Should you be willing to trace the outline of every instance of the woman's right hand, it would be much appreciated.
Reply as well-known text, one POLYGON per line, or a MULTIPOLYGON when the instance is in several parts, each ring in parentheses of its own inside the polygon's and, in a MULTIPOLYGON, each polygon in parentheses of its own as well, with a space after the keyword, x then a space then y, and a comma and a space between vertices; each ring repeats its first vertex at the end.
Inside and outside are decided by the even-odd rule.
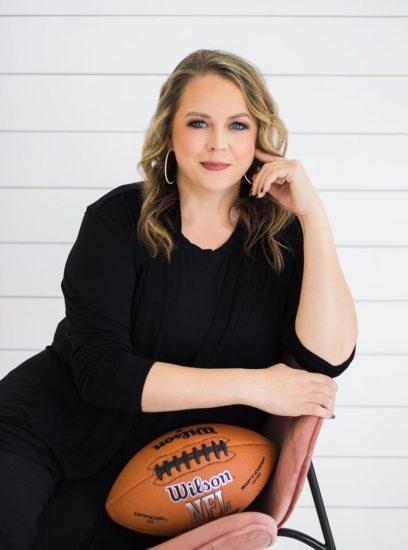
POLYGON ((248 369, 247 373, 251 379, 248 385, 247 404, 272 414, 286 416, 312 415, 324 418, 331 418, 334 413, 335 398, 338 387, 336 382, 330 376, 292 368, 281 362, 270 367, 262 369, 248 369))

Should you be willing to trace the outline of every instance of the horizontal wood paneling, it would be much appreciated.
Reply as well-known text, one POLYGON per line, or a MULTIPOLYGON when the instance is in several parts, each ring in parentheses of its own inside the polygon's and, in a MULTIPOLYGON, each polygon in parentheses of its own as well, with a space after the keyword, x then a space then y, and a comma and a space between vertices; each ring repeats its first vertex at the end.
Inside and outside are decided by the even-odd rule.
POLYGON ((379 190, 408 189, 408 177, 405 177, 406 166, 405 155, 408 148, 408 135, 315 135, 311 134, 302 135, 290 133, 288 143, 287 158, 297 158, 302 162, 314 185, 317 189, 370 190, 379 190))
POLYGON ((87 206, 105 193, 98 190, 52 190, 45 189, 38 190, 24 189, 2 190, 0 192, 0 202, 4 210, 4 214, 0 220, 0 234, 3 241, 56 242, 73 242, 77 236, 82 219, 87 206))
POLYGON ((408 49, 408 20, 401 18, 369 18, 362 20, 358 18, 280 18, 278 23, 273 19, 262 16, 247 18, 235 18, 195 16, 185 16, 174 34, 174 24, 166 17, 78 17, 74 19, 41 17, 16 19, 12 26, 7 18, 0 19, 0 64, 2 72, 83 73, 170 73, 177 62, 189 52, 201 48, 215 49, 220 47, 252 60, 266 74, 353 74, 407 74, 405 58, 399 53, 408 49), (287 44, 276 57, 271 51, 271 33, 275 44, 287 44), (156 40, 158 36, 164 47, 149 47, 149 55, 143 55, 147 45, 153 46, 156 40), (288 43, 287 39, 296 27, 296 41, 288 43), (384 49, 384 43, 391 35, 392 39, 384 49), (137 56, 137 71, 135 67, 135 56, 137 56), (203 31, 197 33, 197 25, 203 31), (301 52, 297 44, 302 44, 301 52))
MULTIPOLYGON (((355 458, 321 458, 315 457, 314 463, 320 486, 324 495, 324 503, 330 507, 408 507, 408 458, 381 458, 377 459, 355 458)), ((309 492, 305 490, 299 501, 299 505, 312 505, 312 499, 309 492)), ((365 426, 361 426, 362 437, 364 436, 365 426)))
MULTIPOLYGON (((0 169, 0 187, 113 187, 123 182, 135 181, 141 178, 135 166, 140 159, 144 133, 12 133, 0 133, 0 149, 3 153, 0 169)), ((408 135, 304 135, 291 133, 289 137, 286 158, 299 158, 317 190, 379 190, 408 189, 405 158, 408 147, 408 135)))
POLYGON ((408 248, 355 248, 339 247, 337 251, 339 260, 353 296, 356 300, 408 300, 408 248))
MULTIPOLYGON (((4 211, 0 221, 0 242, 18 241, 27 242, 72 242, 76 237, 86 206, 106 193, 97 189, 0 189, 0 202, 4 211)), ((408 219, 406 215, 408 208, 408 193, 400 192, 396 193, 330 192, 321 191, 320 195, 329 215, 336 244, 343 246, 349 245, 370 246, 408 246, 408 219), (378 222, 384 219, 383 223, 378 222)))
MULTIPOLYGON (((64 245, 52 244, 0 244, 0 287, 2 296, 60 296, 60 284, 66 259, 71 248, 72 243, 64 245), (26 277, 29 272, 31 277, 26 277)), ((340 263, 354 298, 358 300, 408 300, 408 248, 355 248, 339 247, 337 250, 340 263)))
MULTIPOLYGON (((338 550, 383 550, 387 549, 398 550, 406 550, 406 537, 404 533, 404 527, 408 513, 408 509, 382 508, 377 509, 373 508, 336 508, 328 507, 327 511, 335 542, 338 550)), ((312 508, 297 507, 285 527, 290 527, 304 532, 323 542, 323 538, 316 513, 312 508)), ((279 537, 277 542, 270 550, 305 550, 305 545, 295 540, 279 537)))
POLYGON ((357 2, 353 0, 333 0, 329 3, 323 0, 309 0, 306 6, 303 0, 292 0, 288 3, 283 3, 279 0, 254 0, 250 3, 239 0, 230 3, 222 4, 217 0, 207 0, 206 2, 192 5, 189 0, 179 0, 170 6, 167 0, 155 0, 148 3, 138 2, 131 0, 104 0, 103 4, 98 0, 61 0, 57 3, 53 0, 38 0, 34 3, 30 0, 0 0, 0 14, 94 14, 100 16, 107 14, 168 14, 172 16, 187 14, 238 14, 251 16, 255 14, 288 15, 329 15, 338 16, 383 15, 387 16, 408 14, 408 9, 404 0, 378 0, 374 2, 357 2))
MULTIPOLYGON (((408 424, 408 403, 406 399, 406 408, 365 408, 354 407, 346 408, 336 405, 335 418, 325 421, 315 448, 315 458, 332 457, 405 457, 408 461, 408 439, 401 434, 401 427, 408 424), (398 414, 398 422, 395 421, 398 414)), ((378 391, 380 383, 370 378, 364 387, 360 387, 361 392, 374 389, 378 391)), ((339 378, 340 392, 342 392, 342 382, 339 378)), ((350 369, 355 367, 351 364, 350 369)))
POLYGON ((66 260, 72 245, 14 245, 0 244, 0 264, 2 268, 0 272, 0 287, 2 296, 62 296, 60 285, 66 260))
MULTIPOLYGON (((155 109, 161 84, 166 80, 164 76, 145 75, 131 76, 109 76, 1 75, 0 80, 0 101, 3 107, 0 113, 0 129, 19 131, 25 130, 92 131, 144 131, 155 109)), ((276 77, 266 77, 267 84, 279 107, 279 112, 290 132, 320 132, 337 133, 341 132, 388 133, 408 133, 408 77, 337 77, 329 78, 308 76, 302 77, 276 77), (387 115, 373 116, 381 111, 387 115)))
MULTIPOLYGON (((0 187, 59 187, 113 188, 123 182, 137 181, 142 179, 135 166, 140 159, 144 134, 140 133, 104 133, 92 133, 88 134, 76 133, 0 133, 0 150, 4 151, 4 157, 0 166, 0 187)), ((408 135, 406 140, 408 145, 408 135)))
MULTIPOLYGON (((357 352, 355 359, 347 370, 336 380, 339 386, 336 403, 342 407, 399 407, 408 406, 408 394, 406 388, 408 361, 408 355, 362 355, 357 352)), ((394 412, 394 420, 398 426, 403 425, 398 413, 394 412)), ((381 314, 378 312, 377 317, 381 314)))
POLYGON ((23 349, 34 349, 39 350, 43 349, 46 345, 51 344, 56 327, 58 323, 65 315, 65 305, 63 299, 34 299, 3 299, 0 299, 0 348, 23 349))
POLYGON ((2 296, 62 296, 60 285, 66 260, 72 245, 15 245, 0 244, 0 264, 2 268, 0 272, 0 287, 2 296))
POLYGON ((408 220, 406 215, 408 204, 408 193, 399 192, 393 193, 380 192, 376 193, 346 192, 331 192, 321 191, 319 194, 324 204, 330 219, 336 244, 343 246, 351 245, 356 246, 406 246, 408 242, 408 220))
POLYGON ((408 325, 408 302, 361 302, 356 304, 359 330, 358 341, 359 352, 364 353, 387 354, 400 353, 408 353, 408 341, 406 337, 406 328, 408 325))
MULTIPOLYGON (((29 348, 40 349, 48 343, 57 323, 64 315, 64 304, 62 298, 0 298, 0 307, 2 312, 0 320, 0 348, 29 348)), ((369 303, 356 303, 360 331, 358 342, 358 352, 363 353, 385 354, 408 353, 408 341, 406 337, 406 328, 408 324, 408 302, 385 302, 369 303)))

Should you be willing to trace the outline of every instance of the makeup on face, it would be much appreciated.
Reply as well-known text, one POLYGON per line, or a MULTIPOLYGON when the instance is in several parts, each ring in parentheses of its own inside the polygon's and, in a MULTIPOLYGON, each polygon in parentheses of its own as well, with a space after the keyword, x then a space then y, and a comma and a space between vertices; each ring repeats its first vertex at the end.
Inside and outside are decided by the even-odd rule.
POLYGON ((192 79, 187 85, 181 97, 179 106, 172 122, 172 143, 177 162, 177 181, 179 185, 217 190, 239 184, 243 175, 253 162, 257 131, 257 121, 250 113, 241 90, 232 82, 213 73, 204 77, 192 79))

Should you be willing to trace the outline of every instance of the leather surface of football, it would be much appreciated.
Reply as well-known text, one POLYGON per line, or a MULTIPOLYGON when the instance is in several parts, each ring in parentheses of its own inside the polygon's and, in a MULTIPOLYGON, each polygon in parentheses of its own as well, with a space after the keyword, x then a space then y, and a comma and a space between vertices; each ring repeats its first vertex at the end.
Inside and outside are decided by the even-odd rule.
POLYGON ((210 423, 187 426, 170 432, 156 439, 136 453, 121 472, 112 487, 105 504, 106 510, 111 519, 125 527, 146 534, 166 536, 174 536, 217 518, 242 511, 255 499, 266 483, 272 472, 277 452, 273 443, 264 436, 246 428, 232 425, 210 423))

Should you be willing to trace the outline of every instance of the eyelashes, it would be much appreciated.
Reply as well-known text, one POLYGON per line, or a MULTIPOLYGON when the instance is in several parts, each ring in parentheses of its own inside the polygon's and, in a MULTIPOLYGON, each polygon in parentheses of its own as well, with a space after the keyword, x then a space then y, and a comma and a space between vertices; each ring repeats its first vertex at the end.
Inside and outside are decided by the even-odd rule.
POLYGON ((246 129, 249 127, 245 124, 240 122, 234 122, 231 124, 237 124, 241 126, 242 127, 238 129, 246 129))
POLYGON ((189 127, 197 128, 201 128, 204 126, 196 126, 199 124, 205 124, 205 122, 201 120, 192 120, 194 121, 190 121, 188 124, 189 127))
MULTIPOLYGON (((202 120, 193 120, 188 123, 189 128, 190 127, 194 127, 192 128, 200 129, 204 127, 205 126, 198 126, 195 124, 206 124, 206 122, 202 120)), ((248 127, 246 124, 236 121, 230 124, 233 125, 238 125, 241 127, 237 128, 232 128, 236 130, 241 130, 248 129, 248 127)))

